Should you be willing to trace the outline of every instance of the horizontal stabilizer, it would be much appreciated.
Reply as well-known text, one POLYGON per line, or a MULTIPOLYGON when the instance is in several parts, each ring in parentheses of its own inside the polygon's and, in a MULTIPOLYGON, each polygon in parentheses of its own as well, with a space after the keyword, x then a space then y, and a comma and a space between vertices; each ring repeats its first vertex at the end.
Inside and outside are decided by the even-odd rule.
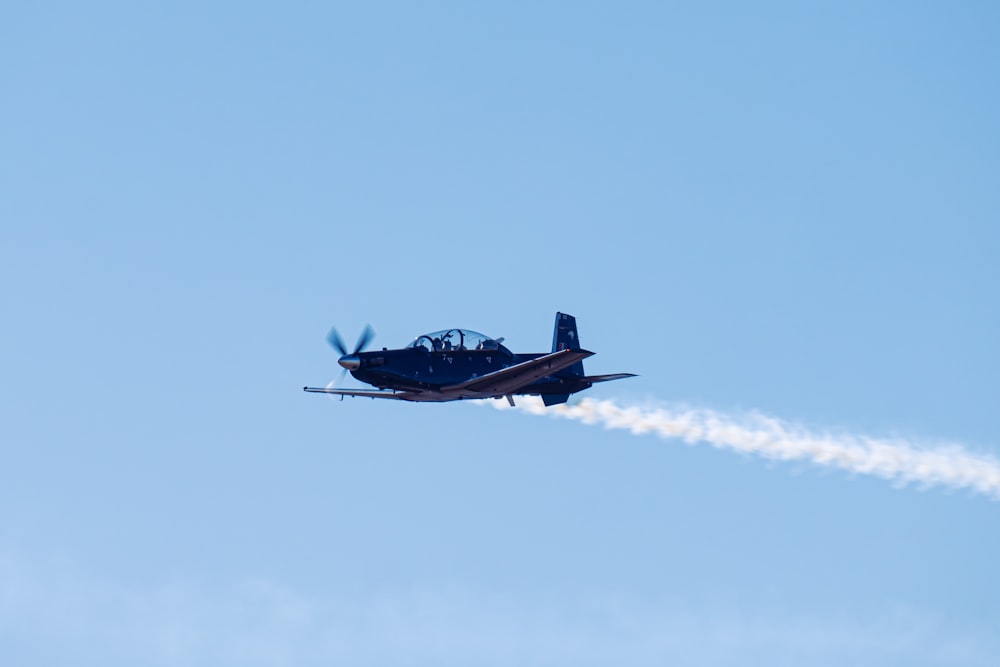
POLYGON ((591 383, 595 383, 611 381, 633 377, 637 377, 637 374, 627 373, 619 373, 615 374, 610 374, 589 376, 585 376, 579 379, 591 383))

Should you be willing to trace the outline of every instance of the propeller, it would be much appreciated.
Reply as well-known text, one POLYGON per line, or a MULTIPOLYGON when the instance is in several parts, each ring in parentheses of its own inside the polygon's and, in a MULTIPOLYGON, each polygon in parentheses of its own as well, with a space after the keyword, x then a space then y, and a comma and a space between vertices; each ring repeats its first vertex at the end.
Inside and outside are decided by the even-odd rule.
POLYGON ((327 336, 327 342, 337 351, 343 356, 347 354, 347 350, 336 328, 331 328, 327 336))
POLYGON ((365 328, 362 332, 355 347, 353 354, 357 354, 365 349, 374 337, 375 333, 370 324, 366 324, 365 328))
POLYGON ((347 349, 335 327, 331 329, 327 336, 327 340, 331 347, 341 355, 338 362, 344 369, 341 373, 338 379, 338 384, 348 370, 353 370, 360 367, 360 360, 357 355, 364 350, 374 337, 374 331, 369 323, 362 332, 355 346, 353 352, 348 353, 347 349))

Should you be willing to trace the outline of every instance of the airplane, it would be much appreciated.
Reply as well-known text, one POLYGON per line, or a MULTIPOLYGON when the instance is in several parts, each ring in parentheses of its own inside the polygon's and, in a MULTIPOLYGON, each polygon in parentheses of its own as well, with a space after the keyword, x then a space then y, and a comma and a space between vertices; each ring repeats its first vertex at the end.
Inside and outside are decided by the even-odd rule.
POLYGON ((422 402, 443 402, 468 399, 505 398, 512 407, 515 395, 539 395, 546 406, 565 403, 571 395, 589 388, 596 383, 635 377, 630 373, 585 376, 582 361, 595 353, 580 348, 575 317, 557 311, 551 353, 514 353, 503 345, 504 338, 494 338, 466 329, 448 329, 420 335, 404 348, 363 352, 374 334, 369 326, 363 331, 353 352, 348 352, 336 330, 332 328, 326 340, 341 355, 338 363, 356 379, 371 385, 377 389, 351 389, 304 387, 304 391, 334 395, 422 402))

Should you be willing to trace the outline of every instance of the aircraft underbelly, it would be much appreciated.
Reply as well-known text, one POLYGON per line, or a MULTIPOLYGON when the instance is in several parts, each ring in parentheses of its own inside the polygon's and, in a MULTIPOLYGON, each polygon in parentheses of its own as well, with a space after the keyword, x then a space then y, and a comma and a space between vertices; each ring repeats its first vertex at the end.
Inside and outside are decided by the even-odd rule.
POLYGON ((505 367, 506 360, 499 354, 485 354, 481 352, 461 352, 457 353, 437 353, 418 359, 395 364, 390 368, 385 366, 374 369, 363 368, 351 372, 356 379, 369 384, 405 390, 428 390, 456 384, 487 374, 505 367))
POLYGON ((551 377, 547 377, 526 386, 521 389, 516 393, 520 395, 535 395, 549 393, 555 394, 570 393, 581 391, 590 387, 590 383, 580 381, 570 377, 565 378, 551 377))

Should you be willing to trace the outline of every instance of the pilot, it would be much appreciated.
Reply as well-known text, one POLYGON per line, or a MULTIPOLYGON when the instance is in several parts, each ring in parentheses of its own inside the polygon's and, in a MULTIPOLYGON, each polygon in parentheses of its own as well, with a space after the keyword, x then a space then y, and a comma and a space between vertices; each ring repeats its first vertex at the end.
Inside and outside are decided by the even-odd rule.
POLYGON ((442 350, 442 342, 440 338, 436 337, 434 337, 432 343, 433 343, 433 347, 435 351, 439 351, 442 350))

